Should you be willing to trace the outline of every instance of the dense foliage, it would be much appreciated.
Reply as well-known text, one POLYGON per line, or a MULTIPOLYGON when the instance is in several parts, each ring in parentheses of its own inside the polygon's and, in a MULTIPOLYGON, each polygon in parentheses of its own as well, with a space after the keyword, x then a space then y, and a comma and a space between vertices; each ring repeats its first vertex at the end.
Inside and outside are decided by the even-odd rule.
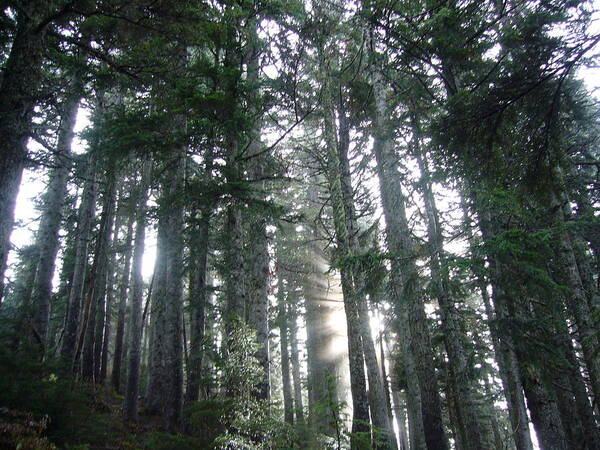
POLYGON ((290 449, 589 449, 600 449, 600 225, 597 218, 600 127, 597 101, 580 78, 581 69, 597 66, 597 12, 592 1, 301 0, 123 1, 18 0, 2 2, 0 10, 0 381, 0 447, 7 448, 290 449), (14 236, 29 226, 29 244, 13 245, 14 236), (31 212, 19 190, 36 192, 31 212))

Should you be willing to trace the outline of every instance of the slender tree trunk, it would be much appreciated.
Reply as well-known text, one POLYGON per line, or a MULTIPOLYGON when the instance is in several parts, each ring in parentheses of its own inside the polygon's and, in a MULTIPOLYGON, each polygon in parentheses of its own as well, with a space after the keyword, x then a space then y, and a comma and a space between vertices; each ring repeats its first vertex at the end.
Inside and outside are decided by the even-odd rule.
MULTIPOLYGON (((552 300, 552 322, 553 326, 547 340, 557 352, 557 357, 562 359, 561 363, 550 365, 547 369, 553 376, 553 385, 557 395, 558 404, 564 429, 571 448, 600 448, 600 437, 592 408, 588 397, 586 384, 583 378, 579 361, 574 349, 570 330, 560 297, 552 300)), ((561 267, 555 267, 550 263, 549 271, 560 271, 561 267)), ((547 307, 538 309, 543 309, 542 313, 547 311, 547 307)))
POLYGON ((444 261, 443 238, 439 217, 430 181, 430 175, 427 162, 420 147, 420 134, 417 119, 413 117, 413 131, 415 135, 414 147, 422 177, 421 186, 427 219, 428 245, 430 256, 430 268, 434 291, 438 301, 444 339, 447 353, 450 376, 450 382, 454 384, 454 388, 458 427, 457 432, 462 435, 463 449, 472 450, 490 448, 493 444, 493 438, 489 423, 481 415, 481 408, 478 407, 476 381, 471 379, 472 368, 468 366, 468 360, 464 343, 467 339, 466 335, 461 331, 457 312, 449 288, 449 275, 444 261))
MULTIPOLYGON (((157 250, 153 278, 154 285, 151 293, 148 297, 144 310, 144 317, 149 311, 149 326, 147 330, 148 344, 148 375, 145 393, 145 410, 149 413, 158 415, 161 411, 161 392, 165 389, 164 384, 167 378, 162 356, 163 348, 162 341, 165 335, 164 326, 164 311, 166 270, 166 243, 168 239, 168 228, 164 220, 159 220, 157 234, 157 250)), ((147 322, 145 316, 141 323, 147 322)))
MULTIPOLYGON (((414 261, 414 252, 405 211, 404 198, 398 178, 397 164, 393 150, 393 144, 390 125, 387 121, 386 91, 379 70, 375 69, 371 71, 376 105, 375 114, 374 151, 376 158, 383 210, 386 221, 386 232, 388 248, 391 253, 399 255, 404 261, 396 259, 391 260, 390 289, 398 317, 402 320, 406 317, 409 330, 408 338, 409 342, 407 357, 413 359, 420 390, 424 438, 428 449, 448 449, 448 443, 444 431, 437 377, 433 363, 433 355, 430 336, 423 302, 419 294, 417 284, 417 272, 414 261)), ((405 322, 398 325, 404 328, 405 322)))
POLYGON ((369 401, 372 420, 376 432, 375 439, 375 448, 386 448, 395 449, 397 446, 392 425, 389 419, 389 412, 382 375, 377 359, 377 353, 371 332, 370 323, 366 302, 364 297, 359 305, 359 317, 365 362, 369 384, 369 401))
POLYGON ((130 276, 130 268, 133 249, 133 228, 136 218, 136 213, 135 208, 137 207, 135 198, 132 194, 129 204, 130 207, 127 226, 127 230, 125 239, 123 259, 123 269, 119 283, 117 324, 115 340, 115 346, 111 379, 111 383, 117 393, 122 391, 121 380, 122 362, 125 355, 124 346, 126 316, 128 288, 130 276))
POLYGON ((600 399, 600 342, 596 328, 592 320, 593 314, 583 284, 571 239, 564 226, 567 216, 565 210, 569 207, 565 200, 562 204, 555 198, 552 204, 556 223, 559 228, 556 244, 557 267, 561 270, 560 277, 571 290, 566 297, 566 305, 569 312, 575 321, 578 340, 581 346, 584 360, 588 371, 592 390, 595 399, 600 399))
POLYGON ((61 120, 58 131, 58 138, 54 162, 55 166, 49 175, 50 181, 44 199, 44 209, 36 240, 40 249, 39 258, 37 265, 35 282, 33 286, 33 303, 35 307, 34 323, 38 334, 45 344, 47 337, 47 332, 50 313, 50 301, 52 293, 52 281, 59 244, 59 232, 61 223, 68 176, 71 168, 70 157, 75 123, 81 96, 81 82, 75 78, 68 88, 61 110, 61 120))
POLYGON ((215 317, 215 306, 213 288, 214 283, 211 271, 207 271, 206 282, 207 295, 206 298, 204 347, 207 351, 207 357, 202 358, 202 364, 201 368, 204 380, 201 386, 200 398, 204 400, 212 398, 214 394, 214 369, 213 355, 217 353, 215 346, 215 336, 216 332, 215 317))
POLYGON ((304 412, 304 405, 302 391, 302 383, 300 365, 300 352, 298 347, 297 326, 297 305, 298 299, 296 293, 288 289, 288 300, 290 300, 290 294, 293 293, 294 295, 291 300, 286 302, 287 310, 289 313, 289 319, 287 323, 289 327, 290 346, 292 370, 293 388, 294 394, 293 399, 295 418, 295 423, 299 425, 304 425, 305 421, 304 412))
MULTIPOLYGON (((263 372, 262 376, 257 388, 257 397, 263 399, 270 399, 269 362, 269 350, 268 295, 270 273, 266 221, 264 217, 259 217, 250 223, 247 253, 249 257, 249 276, 247 293, 248 309, 248 323, 252 329, 256 330, 256 337, 259 348, 256 356, 263 372)), ((261 169, 250 171, 260 177, 262 173, 261 169)))
MULTIPOLYGON (((499 321, 507 321, 508 317, 500 317, 500 313, 507 314, 506 309, 497 302, 503 300, 496 298, 496 304, 492 305, 486 280, 478 275, 478 284, 484 307, 494 351, 495 359, 498 364, 499 372, 502 383, 504 395, 507 402, 509 418, 511 423, 512 435, 517 450, 533 450, 529 427, 529 422, 523 389, 522 379, 511 334, 506 327, 499 327, 499 321)), ((486 214, 480 214, 480 227, 484 235, 485 222, 486 214)), ((463 198, 462 206, 465 217, 468 215, 467 208, 463 198)), ((485 267, 483 258, 475 260, 480 267, 485 267)), ((468 240, 472 241, 473 237, 470 233, 468 240)), ((470 230, 470 224, 466 224, 466 228, 470 230)))
POLYGON ((189 404, 198 400, 202 375, 203 343, 205 335, 205 325, 206 305, 208 294, 206 280, 209 245, 210 217, 210 207, 204 207, 198 224, 194 231, 194 235, 191 240, 193 244, 192 254, 195 255, 195 264, 190 296, 190 360, 185 397, 185 403, 189 404))
MULTIPOLYGON (((257 211, 254 219, 250 223, 247 253, 249 257, 248 304, 248 315, 250 327, 256 330, 256 339, 259 346, 256 356, 263 371, 263 375, 257 389, 257 397, 263 399, 270 399, 269 329, 268 314, 269 301, 268 297, 270 275, 267 230, 267 219, 264 213, 257 211)), ((256 191, 255 196, 258 202, 265 201, 265 191, 266 183, 262 180, 265 175, 266 154, 261 154, 264 150, 261 140, 261 134, 262 120, 256 120, 247 151, 251 159, 249 173, 251 180, 255 180, 256 191)), ((250 83, 259 83, 259 48, 254 46, 248 60, 247 76, 250 83)), ((251 25, 256 39, 256 29, 257 25, 254 20, 251 25)), ((255 111, 256 115, 260 114, 255 111)))
MULTIPOLYGON (((550 383, 535 364, 529 362, 528 350, 521 347, 517 336, 513 338, 514 332, 509 326, 496 327, 501 355, 499 361, 504 364, 509 373, 516 374, 518 369, 512 366, 517 360, 528 408, 541 446, 545 449, 564 449, 568 448, 555 396, 550 383), (511 352, 514 352, 515 360, 511 359, 511 352)), ((516 300, 511 297, 504 286, 510 286, 511 281, 508 267, 505 262, 495 255, 490 255, 489 260, 492 290, 492 295, 496 319, 499 323, 508 325, 511 321, 521 321, 530 314, 516 300)), ((486 208, 477 194, 474 198, 479 217, 479 222, 484 241, 490 242, 495 236, 497 227, 502 223, 500 218, 494 218, 486 208)), ((512 386, 510 403, 515 402, 513 398, 518 394, 517 386, 512 386)), ((516 378, 507 378, 508 383, 514 383, 516 378)), ((521 435, 515 433, 515 440, 521 435)))
POLYGON ((112 277, 109 272, 113 269, 109 266, 111 262, 110 251, 111 236, 113 232, 114 222, 115 190, 115 182, 114 175, 111 175, 108 180, 109 185, 107 194, 110 198, 109 215, 104 246, 104 264, 101 288, 103 292, 101 297, 99 297, 100 302, 96 320, 96 328, 94 334, 94 381, 97 383, 103 383, 107 370, 102 368, 103 363, 103 359, 106 355, 104 352, 104 346, 110 336, 105 334, 105 331, 110 330, 110 311, 112 296, 111 290, 112 286, 109 281, 112 283, 112 277), (104 370, 104 377, 102 374, 104 370))
POLYGON ((88 247, 95 207, 97 164, 94 155, 88 155, 86 178, 82 195, 82 200, 78 215, 76 253, 68 305, 68 309, 61 353, 64 360, 73 367, 76 355, 80 325, 80 314, 82 306, 84 288, 88 254, 88 247))
MULTIPOLYGON (((395 438, 391 422, 389 420, 389 412, 386 407, 386 398, 382 376, 377 359, 377 354, 371 333, 370 322, 364 290, 365 283, 364 278, 359 269, 355 269, 351 275, 353 280, 358 312, 358 326, 368 379, 368 385, 369 403, 372 422, 377 434, 374 440, 376 448, 396 448, 395 438)), ((358 229, 354 204, 354 198, 351 180, 351 172, 349 159, 350 127, 344 106, 343 98, 340 93, 338 116, 339 128, 338 153, 341 171, 340 175, 346 223, 351 254, 360 254, 360 249, 357 241, 358 229)))
MULTIPOLYGON (((113 212, 114 221, 113 230, 113 238, 109 250, 107 273, 106 292, 106 310, 104 324, 100 369, 99 382, 104 383, 106 379, 108 368, 108 358, 112 329, 113 304, 115 295, 115 277, 116 255, 116 251, 118 244, 118 234, 121 227, 121 216, 117 215, 113 212)), ((114 203, 112 208, 115 208, 114 203)))
POLYGON ((99 382, 104 325, 106 301, 106 289, 108 258, 108 250, 112 229, 115 195, 115 184, 116 176, 114 167, 108 167, 106 178, 106 190, 104 194, 100 225, 91 274, 90 308, 85 333, 84 344, 82 352, 82 362, 81 373, 84 380, 99 382))
POLYGON ((290 294, 284 290, 283 276, 281 268, 278 274, 277 292, 278 306, 279 309, 278 318, 280 333, 281 361, 282 381, 282 388, 284 407, 284 419, 286 423, 293 425, 294 421, 294 407, 290 375, 290 358, 288 344, 288 325, 287 298, 290 294))
POLYGON ((409 450, 409 445, 408 434, 406 426, 406 414, 405 403, 402 399, 402 392, 392 390, 393 407, 399 432, 399 450, 409 450))
POLYGON ((381 368, 381 372, 384 386, 385 396, 389 422, 393 431, 393 423, 394 419, 393 414, 393 408, 391 396, 391 391, 387 372, 386 363, 387 358, 384 349, 384 337, 382 331, 379 338, 379 349, 380 357, 379 357, 381 368))
POLYGON ((123 410, 123 416, 125 421, 137 422, 139 406, 138 401, 140 385, 141 350, 143 322, 142 312, 143 292, 143 280, 142 271, 145 241, 146 219, 148 188, 151 166, 146 160, 143 164, 141 179, 136 197, 135 228, 135 234, 133 248, 133 264, 131 274, 132 279, 131 294, 131 311, 129 324, 130 332, 130 341, 128 354, 127 377, 123 410))
POLYGON ((517 450, 533 450, 529 427, 529 422, 520 371, 511 337, 502 331, 498 331, 497 316, 491 303, 485 282, 480 282, 480 289, 489 327, 503 388, 508 407, 508 411, 512 429, 513 437, 517 450))
MULTIPOLYGON (((390 359, 390 386, 391 396, 393 404, 392 409, 394 413, 399 434, 398 446, 399 450, 408 450, 410 448, 420 449, 425 448, 420 409, 414 412, 409 410, 403 394, 398 371, 396 358, 390 359), (418 417, 421 430, 414 433, 412 426, 410 435, 413 443, 409 445, 409 434, 406 426, 407 418, 407 411, 414 417, 418 417), (421 442, 416 439, 423 439, 421 442)), ((382 340, 386 345, 388 354, 392 354, 386 334, 382 334, 382 340)), ((413 377, 414 390, 418 393, 418 386, 416 383, 416 376, 413 377)), ((413 407, 418 408, 421 400, 417 397, 413 407)), ((395 352, 399 360, 404 359, 402 355, 395 352)), ((409 425, 413 419, 409 418, 409 425)))
MULTIPOLYGON (((600 448, 600 437, 599 426, 595 417, 587 392, 585 382, 582 377, 578 359, 574 351, 566 323, 562 320, 561 325, 565 327, 561 334, 564 341, 565 357, 567 364, 567 372, 570 383, 576 409, 581 421, 582 432, 576 444, 588 449, 596 449, 600 448)), ((573 409, 570 413, 573 414, 573 409)))
MULTIPOLYGON (((348 267, 342 267, 340 271, 347 325, 348 339, 348 350, 350 365, 350 378, 353 408, 353 418, 351 447, 355 449, 361 446, 359 435, 369 431, 369 417, 363 354, 363 344, 361 340, 361 330, 359 326, 358 298, 353 284, 352 273, 348 267)), ((337 258, 342 260, 351 255, 350 237, 348 232, 341 176, 341 167, 338 152, 335 124, 335 115, 332 100, 332 82, 325 54, 320 54, 322 69, 324 74, 322 102, 324 125, 324 134, 327 170, 327 178, 337 245, 337 258)))
POLYGON ((183 361, 182 322, 183 318, 182 305, 183 251, 183 211, 182 192, 185 170, 185 148, 177 149, 173 163, 173 168, 165 188, 166 197, 162 200, 170 203, 161 205, 165 210, 161 219, 166 221, 169 233, 169 237, 166 243, 165 260, 166 267, 164 317, 163 355, 162 363, 165 364, 166 375, 165 390, 158 395, 161 399, 162 411, 166 429, 173 433, 179 428, 181 421, 183 394, 183 361))
POLYGON ((234 203, 228 207, 225 229, 225 233, 227 241, 226 258, 226 266, 231 269, 225 274, 226 280, 225 290, 227 299, 225 315, 226 331, 226 335, 229 336, 233 330, 236 321, 244 319, 246 306, 246 291, 244 275, 246 266, 243 256, 243 235, 242 218, 240 206, 234 203))
POLYGON ((42 81, 42 65, 46 41, 47 26, 42 23, 49 13, 54 2, 49 0, 30 1, 20 2, 17 13, 17 24, 9 55, 3 68, 0 89, 0 132, 0 144, 0 305, 3 297, 4 279, 8 254, 10 250, 10 237, 14 222, 15 204, 27 154, 26 146, 30 135, 32 113, 37 100, 38 91, 42 81))

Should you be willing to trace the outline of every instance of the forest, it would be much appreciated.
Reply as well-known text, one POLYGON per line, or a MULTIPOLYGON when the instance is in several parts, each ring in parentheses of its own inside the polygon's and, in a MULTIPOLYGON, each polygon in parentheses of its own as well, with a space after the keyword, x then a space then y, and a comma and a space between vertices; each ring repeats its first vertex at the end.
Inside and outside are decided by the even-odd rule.
POLYGON ((0 448, 20 450, 150 449, 599 450, 600 441, 600 99, 587 80, 600 63, 599 4, 579 0, 1 0, 0 13, 0 448))

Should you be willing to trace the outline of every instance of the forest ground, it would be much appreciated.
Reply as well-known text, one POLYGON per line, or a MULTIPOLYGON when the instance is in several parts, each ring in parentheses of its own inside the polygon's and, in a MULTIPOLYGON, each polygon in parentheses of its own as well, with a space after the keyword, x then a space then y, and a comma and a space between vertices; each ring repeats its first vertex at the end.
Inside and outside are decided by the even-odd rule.
POLYGON ((39 450, 61 449, 70 450, 132 450, 137 449, 160 450, 181 450, 206 448, 207 441, 189 436, 168 434, 160 431, 160 421, 158 417, 142 415, 138 424, 124 425, 122 418, 123 397, 108 387, 89 384, 78 384, 74 391, 62 393, 60 411, 53 411, 51 407, 46 414, 0 406, 0 449, 39 450))

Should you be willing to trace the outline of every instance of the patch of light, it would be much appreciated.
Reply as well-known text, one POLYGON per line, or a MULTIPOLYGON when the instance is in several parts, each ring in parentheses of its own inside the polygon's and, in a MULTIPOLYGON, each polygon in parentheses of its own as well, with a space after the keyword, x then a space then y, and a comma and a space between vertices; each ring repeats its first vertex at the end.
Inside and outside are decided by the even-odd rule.
POLYGON ((148 228, 146 232, 146 237, 145 244, 144 253, 142 261, 142 274, 144 281, 148 283, 151 281, 154 270, 157 252, 157 236, 155 230, 152 228, 148 228))

